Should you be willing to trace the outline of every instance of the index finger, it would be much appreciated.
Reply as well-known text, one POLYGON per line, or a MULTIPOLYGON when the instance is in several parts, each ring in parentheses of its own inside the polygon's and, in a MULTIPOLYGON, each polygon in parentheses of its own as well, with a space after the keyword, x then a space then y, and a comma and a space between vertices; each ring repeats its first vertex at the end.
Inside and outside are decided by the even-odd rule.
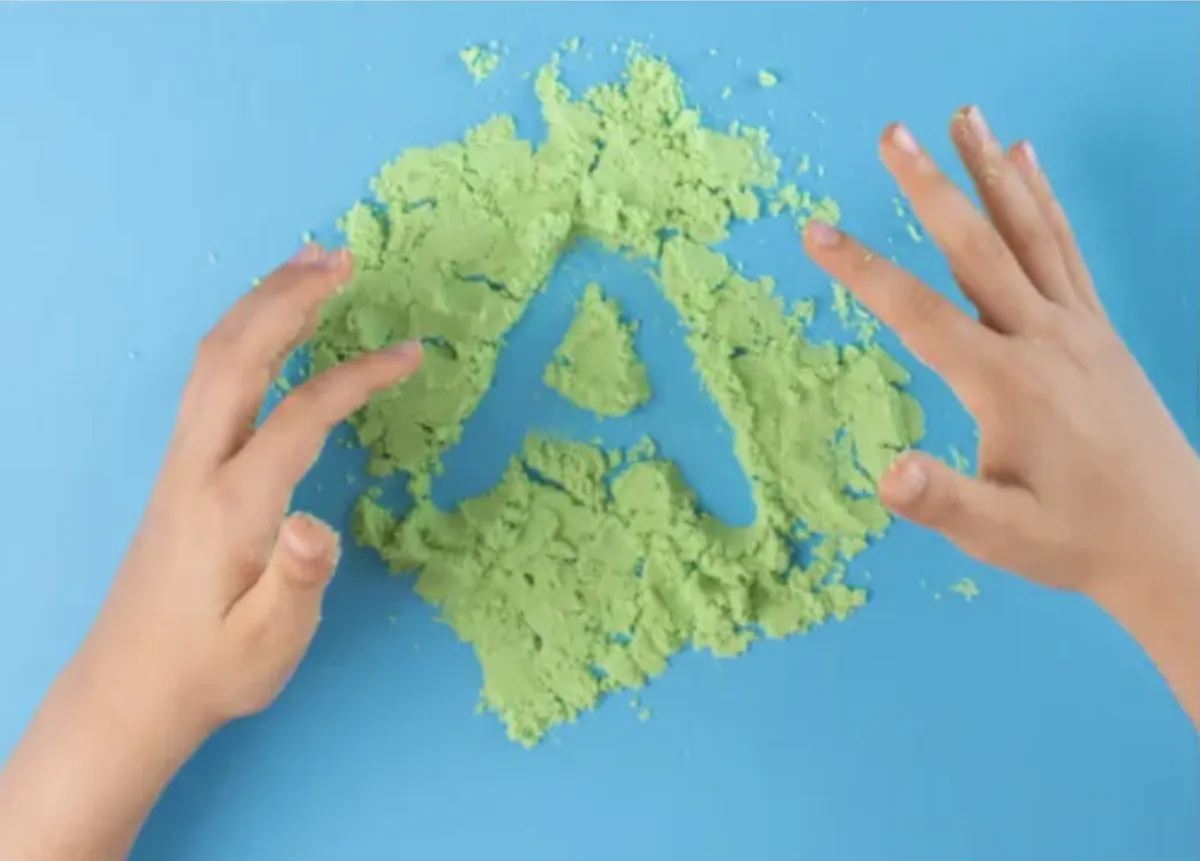
POLYGON ((981 324, 907 271, 862 245, 858 241, 825 222, 813 219, 806 227, 803 238, 806 251, 821 268, 848 288, 871 311, 896 332, 906 347, 947 381, 956 392, 960 391, 1000 345, 1001 336, 981 324))

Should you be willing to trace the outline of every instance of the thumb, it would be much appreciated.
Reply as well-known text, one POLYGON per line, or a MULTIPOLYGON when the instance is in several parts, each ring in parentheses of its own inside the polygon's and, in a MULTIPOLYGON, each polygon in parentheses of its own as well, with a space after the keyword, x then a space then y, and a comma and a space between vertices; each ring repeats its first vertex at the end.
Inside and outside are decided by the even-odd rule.
POLYGON ((320 620, 322 597, 336 567, 340 554, 340 543, 337 533, 320 519, 304 513, 296 513, 287 517, 282 524, 273 550, 263 573, 255 584, 235 605, 231 614, 246 633, 262 647, 286 649, 305 648, 312 637, 320 620))
POLYGON ((898 458, 880 480, 879 495, 884 504, 900 516, 940 533, 969 555, 993 565, 1011 567, 1006 557, 1013 555, 1036 522, 1036 502, 1027 489, 1001 485, 963 474, 931 456, 918 452, 907 452, 898 458))
POLYGON ((288 516, 281 527, 274 550, 263 575, 263 579, 272 577, 282 580, 281 584, 294 590, 316 592, 317 601, 333 574, 340 556, 340 540, 337 532, 319 518, 302 512, 288 516))

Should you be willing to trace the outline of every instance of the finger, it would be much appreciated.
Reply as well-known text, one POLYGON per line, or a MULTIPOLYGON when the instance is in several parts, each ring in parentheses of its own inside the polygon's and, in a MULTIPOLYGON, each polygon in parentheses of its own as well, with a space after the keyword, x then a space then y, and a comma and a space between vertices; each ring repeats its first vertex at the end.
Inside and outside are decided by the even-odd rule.
POLYGON ((984 562, 1006 568, 1018 567, 1013 554, 1021 544, 1020 538, 1031 534, 1038 518, 1037 504, 1032 494, 1024 488, 1000 485, 966 475, 927 455, 909 451, 898 459, 880 481, 879 494, 884 504, 900 516, 940 533, 970 556, 984 562))
POLYGON ((803 239, 806 250, 817 264, 839 282, 845 284, 866 307, 896 332, 908 349, 945 379, 957 391, 968 385, 981 360, 1000 347, 998 335, 973 319, 947 299, 883 256, 872 252, 848 235, 820 220, 812 220, 805 228, 803 239))
POLYGON ((397 346, 362 355, 330 369, 293 390, 274 410, 245 446, 230 462, 234 484, 249 497, 259 497, 254 503, 282 510, 287 506, 292 490, 319 456, 328 435, 334 427, 366 402, 372 395, 409 377, 420 366, 422 355, 420 342, 412 341, 397 346))
POLYGON ((242 714, 265 707, 286 682, 305 652, 319 625, 324 592, 334 573, 340 556, 340 541, 336 532, 320 519, 298 512, 283 521, 271 555, 261 576, 232 604, 226 615, 226 623, 245 652, 243 658, 247 663, 265 665, 265 673, 254 675, 257 690, 239 692, 240 701, 230 704, 231 711, 242 714))
POLYGON ((1083 305, 1103 317, 1104 312, 1087 266, 1084 261, 1066 215, 1038 162, 1032 145, 1026 140, 1009 149, 1008 159, 1016 168, 1035 199, 1044 219, 1055 239, 1075 297, 1083 305))
POLYGON ((348 252, 340 250, 327 253, 311 243, 286 264, 275 271, 236 304, 203 340, 183 398, 177 428, 180 445, 210 468, 226 460, 245 443, 250 434, 268 388, 286 356, 312 334, 318 321, 320 304, 351 277, 354 263, 348 252))
POLYGON ((880 144, 881 156, 930 236, 946 256, 952 269, 961 280, 964 291, 981 315, 1004 334, 1035 329, 1042 319, 1044 300, 1029 283, 1022 269, 998 233, 962 192, 938 168, 904 125, 895 124, 885 132, 880 144))
POLYGON ((1063 305, 1071 304, 1075 296, 1057 241, 1024 179, 1009 160, 991 131, 981 110, 974 105, 958 111, 951 123, 951 137, 971 177, 992 223, 1035 288, 1048 299, 1063 305))

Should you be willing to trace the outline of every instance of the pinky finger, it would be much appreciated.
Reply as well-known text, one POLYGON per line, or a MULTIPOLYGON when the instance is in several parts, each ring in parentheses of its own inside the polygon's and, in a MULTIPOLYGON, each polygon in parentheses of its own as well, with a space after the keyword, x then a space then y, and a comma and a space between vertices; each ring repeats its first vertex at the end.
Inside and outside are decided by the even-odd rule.
POLYGON ((1032 146, 1027 140, 1010 147, 1007 158, 1016 168, 1035 199, 1057 243, 1076 297, 1085 307, 1102 316, 1104 312, 1088 269, 1084 261, 1066 215, 1037 159, 1032 146))

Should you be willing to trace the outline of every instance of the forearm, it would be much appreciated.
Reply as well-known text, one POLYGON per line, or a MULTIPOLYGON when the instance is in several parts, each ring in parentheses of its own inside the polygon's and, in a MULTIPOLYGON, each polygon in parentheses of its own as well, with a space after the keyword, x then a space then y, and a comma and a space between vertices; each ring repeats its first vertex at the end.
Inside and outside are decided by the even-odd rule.
POLYGON ((148 813, 165 786, 202 740, 203 734, 170 714, 163 705, 150 703, 137 692, 135 680, 105 676, 104 663, 84 649, 59 677, 0 777, 0 856, 8 861, 107 861, 126 857, 148 813))
POLYGON ((1194 725, 1200 728, 1200 557, 1178 560, 1175 564, 1106 584, 1094 591, 1093 599, 1137 641, 1160 672, 1194 725))

